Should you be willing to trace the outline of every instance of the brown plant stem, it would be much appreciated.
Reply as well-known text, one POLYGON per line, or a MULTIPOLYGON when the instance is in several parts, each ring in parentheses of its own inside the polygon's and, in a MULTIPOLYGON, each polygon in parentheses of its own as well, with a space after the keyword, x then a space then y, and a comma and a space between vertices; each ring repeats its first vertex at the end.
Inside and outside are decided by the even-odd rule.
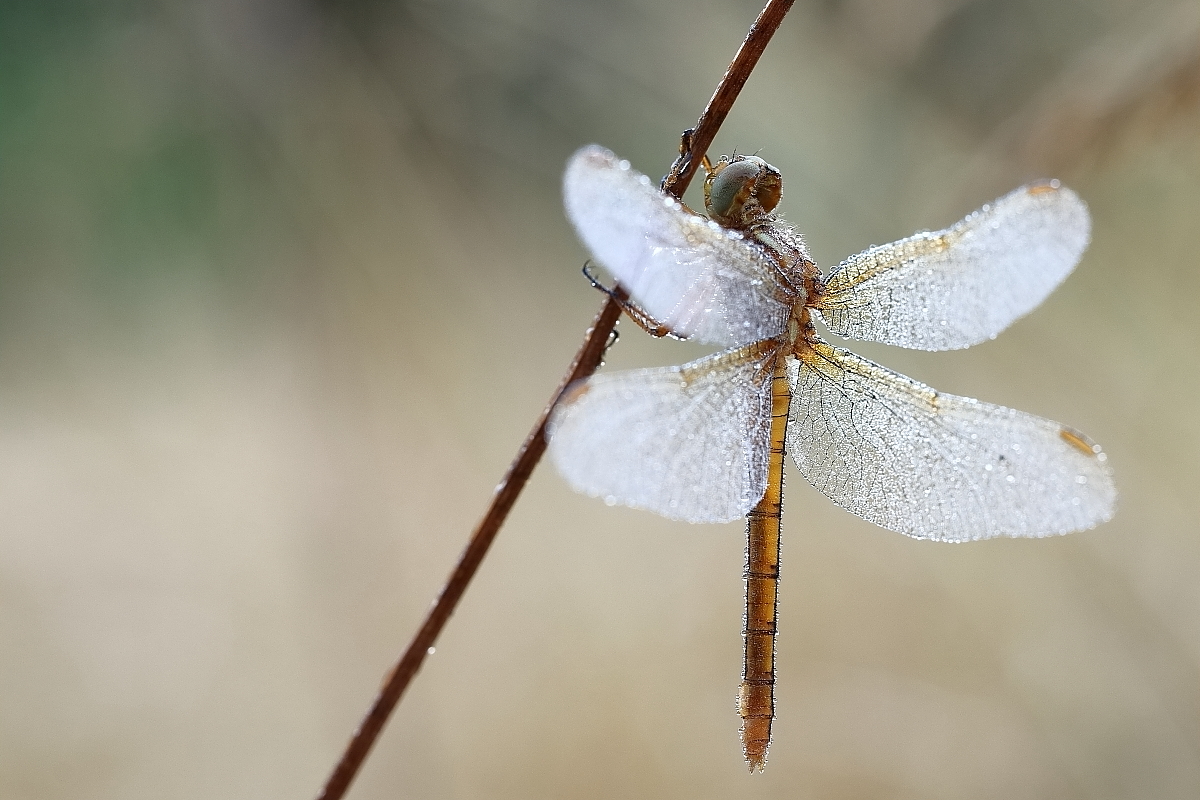
MULTIPOLYGON (((468 586, 500 528, 546 448, 545 427, 559 397, 570 383, 590 376, 598 367, 610 336, 621 313, 621 300, 628 298, 619 286, 597 315, 567 373, 514 458, 506 475, 498 485, 492 502, 426 618, 396 666, 392 670, 321 792, 318 800, 338 800, 343 797, 407 686, 412 680, 468 586)), ((663 190, 681 197, 767 44, 795 0, 768 0, 746 37, 696 125, 684 135, 680 153, 663 183, 663 190)))

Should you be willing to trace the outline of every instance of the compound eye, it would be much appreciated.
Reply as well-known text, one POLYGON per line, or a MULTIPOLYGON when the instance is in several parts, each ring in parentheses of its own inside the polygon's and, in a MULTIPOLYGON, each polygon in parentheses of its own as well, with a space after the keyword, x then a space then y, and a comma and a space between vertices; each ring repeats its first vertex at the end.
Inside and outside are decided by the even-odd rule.
POLYGON ((769 214, 778 204, 782 195, 782 175, 777 169, 758 156, 745 156, 746 161, 756 163, 760 168, 755 182, 754 193, 763 211, 769 214))
POLYGON ((778 204, 782 195, 782 178, 780 173, 773 167, 766 165, 757 182, 755 193, 760 205, 764 212, 770 213, 778 204))
POLYGON ((718 221, 736 219, 745 203, 750 197, 761 166, 747 159, 729 164, 713 175, 710 181, 706 181, 706 207, 711 216, 718 221))

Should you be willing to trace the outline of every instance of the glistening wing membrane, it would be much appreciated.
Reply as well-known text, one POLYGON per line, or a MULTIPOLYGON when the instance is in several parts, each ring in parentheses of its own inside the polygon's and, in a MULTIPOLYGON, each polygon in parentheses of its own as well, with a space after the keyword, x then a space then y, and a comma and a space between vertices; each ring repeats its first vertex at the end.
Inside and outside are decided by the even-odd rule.
POLYGON ((738 234, 685 210, 678 202, 660 192, 649 179, 603 148, 591 145, 577 152, 570 160, 564 177, 565 208, 579 235, 599 263, 612 273, 641 308, 679 337, 727 347, 737 347, 773 337, 785 330, 791 302, 781 294, 774 261, 759 247, 738 234))
POLYGON ((918 234, 887 245, 871 248, 846 260, 832 271, 816 307, 832 332, 842 336, 925 350, 961 349, 993 337, 1038 305, 1072 270, 1089 242, 1090 220, 1086 206, 1073 191, 1052 182, 1024 186, 987 205, 944 231, 918 234))
POLYGON ((652 511, 669 518, 691 522, 726 522, 744 517, 765 494, 771 406, 771 368, 773 349, 754 346, 701 359, 683 366, 598 374, 572 389, 557 408, 548 430, 550 453, 560 472, 576 490, 603 498, 608 502, 652 511))
POLYGON ((788 375, 793 393, 786 446, 805 478, 837 504, 870 522, 914 537, 947 541, 965 541, 1001 536, 1038 537, 1090 528, 1112 517, 1117 494, 1102 452, 1081 434, 1052 421, 1007 408, 942 393, 839 348, 818 340, 801 358, 789 361, 788 375))

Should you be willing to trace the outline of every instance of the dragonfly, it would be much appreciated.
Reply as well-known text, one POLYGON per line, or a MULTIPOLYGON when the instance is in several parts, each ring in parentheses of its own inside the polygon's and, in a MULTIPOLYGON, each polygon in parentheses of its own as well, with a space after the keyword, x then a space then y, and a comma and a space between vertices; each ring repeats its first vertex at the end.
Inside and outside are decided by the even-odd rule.
POLYGON ((922 233, 851 256, 822 277, 801 235, 774 213, 782 197, 781 172, 754 154, 703 160, 705 215, 694 212, 608 150, 592 144, 571 157, 564 176, 565 210, 584 245, 625 291, 624 311, 655 336, 670 336, 724 348, 713 355, 679 366, 597 374, 567 389, 548 426, 549 450, 560 473, 574 489, 619 504, 697 524, 747 520, 743 672, 737 702, 744 756, 751 772, 764 769, 775 711, 775 644, 784 458, 789 453, 801 475, 836 504, 875 525, 920 539, 961 542, 999 537, 1041 537, 1092 528, 1113 516, 1117 492, 1104 451, 1083 433, 1047 419, 978 400, 944 393, 825 341, 815 322, 837 336, 930 351, 960 349, 991 339, 1034 308, 1071 273, 1090 241, 1090 217, 1082 199, 1055 180, 1018 188, 944 230, 922 233))

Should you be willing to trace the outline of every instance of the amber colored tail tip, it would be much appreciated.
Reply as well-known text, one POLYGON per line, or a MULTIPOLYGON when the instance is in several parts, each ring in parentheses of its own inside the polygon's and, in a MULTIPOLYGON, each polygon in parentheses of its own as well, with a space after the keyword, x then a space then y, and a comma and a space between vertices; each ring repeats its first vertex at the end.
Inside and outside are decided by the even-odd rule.
POLYGON ((752 716, 754 717, 743 717, 743 723, 741 732, 744 758, 751 773, 763 771, 766 763, 768 749, 770 745, 770 725, 772 717, 752 716))
POLYGON ((767 750, 769 746, 769 741, 752 741, 745 744, 743 750, 745 760, 751 773, 759 772, 763 772, 767 759, 767 750))

